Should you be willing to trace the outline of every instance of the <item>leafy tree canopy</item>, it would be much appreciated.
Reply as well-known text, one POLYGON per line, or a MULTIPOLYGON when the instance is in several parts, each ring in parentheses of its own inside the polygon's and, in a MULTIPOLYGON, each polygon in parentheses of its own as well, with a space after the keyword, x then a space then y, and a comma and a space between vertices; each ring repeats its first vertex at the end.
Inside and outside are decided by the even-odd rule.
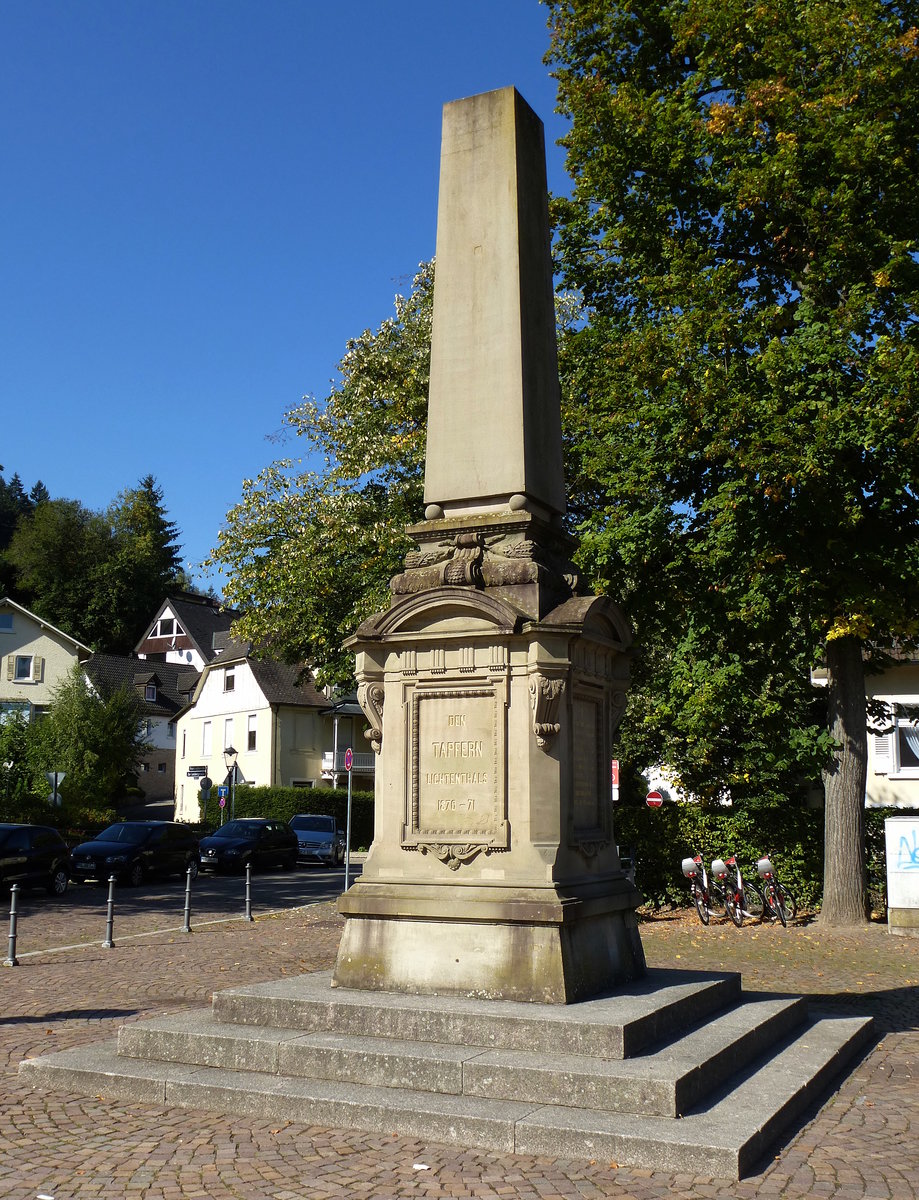
POLYGON ((54 771, 65 772, 61 793, 70 808, 103 810, 117 801, 137 772, 145 750, 140 697, 127 686, 103 694, 90 689, 80 666, 76 665, 55 690, 48 713, 35 723, 11 716, 0 723, 0 745, 4 755, 0 780, 6 819, 34 818, 44 803, 49 790, 46 773, 54 771))
POLYGON ((49 499, 43 485, 34 486, 31 497, 20 507, 15 527, 2 560, 13 579, 13 595, 27 607, 90 647, 117 653, 130 653, 148 620, 169 590, 189 586, 180 564, 177 526, 167 518, 162 490, 149 474, 135 487, 122 492, 106 513, 94 512, 75 500, 49 499))
MULTIPOLYGON (((915 4, 684 0, 630 4, 550 0, 551 62, 558 82, 561 111, 572 119, 566 144, 573 195, 554 204, 562 278, 583 294, 589 323, 565 345, 565 370, 582 400, 571 449, 594 488, 584 519, 584 550, 598 578, 632 588, 632 612, 671 629, 671 654, 686 693, 671 731, 691 738, 693 709, 720 724, 725 706, 710 707, 704 693, 728 681, 724 697, 760 695, 759 723, 786 701, 780 684, 822 652, 829 666, 830 733, 837 748, 826 772, 829 915, 857 920, 863 867, 861 812, 866 761, 863 661, 916 638, 919 609, 918 421, 919 207, 915 204, 919 143, 919 37, 915 4), (755 688, 737 689, 730 681, 753 671, 755 688), (837 886, 842 876, 854 883, 845 899, 837 886)), ((659 706, 648 719, 660 731, 659 706)))
POLYGON ((349 683, 354 662, 340 647, 363 619, 388 603, 388 583, 410 547, 403 531, 422 511, 424 449, 433 289, 433 265, 421 264, 408 296, 396 296, 394 316, 349 342, 338 369, 342 380, 323 403, 309 397, 285 416, 286 432, 305 441, 304 457, 274 462, 254 479, 244 481, 242 500, 229 513, 215 548, 205 566, 219 567, 228 577, 225 602, 245 613, 235 628, 240 635, 291 661, 310 661, 321 682, 349 683))

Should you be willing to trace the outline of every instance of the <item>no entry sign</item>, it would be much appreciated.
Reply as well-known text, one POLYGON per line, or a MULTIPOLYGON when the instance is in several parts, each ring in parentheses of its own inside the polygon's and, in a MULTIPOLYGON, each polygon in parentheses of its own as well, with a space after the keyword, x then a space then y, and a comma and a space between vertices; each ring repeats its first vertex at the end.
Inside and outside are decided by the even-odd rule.
POLYGON ((660 807, 663 803, 663 796, 660 791, 652 790, 646 796, 646 804, 650 807, 660 807))

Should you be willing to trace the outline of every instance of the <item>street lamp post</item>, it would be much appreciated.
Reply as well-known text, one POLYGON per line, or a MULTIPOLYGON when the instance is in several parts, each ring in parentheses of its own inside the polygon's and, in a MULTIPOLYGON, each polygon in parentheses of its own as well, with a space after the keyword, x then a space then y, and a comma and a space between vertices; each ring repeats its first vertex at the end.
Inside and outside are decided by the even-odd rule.
POLYGON ((237 763, 238 752, 230 745, 225 748, 223 753, 228 773, 230 776, 230 820, 235 819, 235 790, 237 763))

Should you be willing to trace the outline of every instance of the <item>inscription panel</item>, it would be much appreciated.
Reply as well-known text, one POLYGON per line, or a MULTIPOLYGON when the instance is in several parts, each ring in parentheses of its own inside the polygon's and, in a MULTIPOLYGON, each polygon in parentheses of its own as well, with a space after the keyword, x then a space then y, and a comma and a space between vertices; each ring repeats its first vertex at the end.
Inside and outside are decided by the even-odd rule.
POLYGON ((406 841, 418 845, 429 841, 473 843, 483 846, 505 844, 503 705, 496 689, 490 688, 414 689, 411 700, 410 723, 411 730, 410 781, 411 810, 406 830, 406 841))
POLYGON ((600 759, 600 746, 599 727, 601 704, 595 700, 576 696, 573 705, 573 719, 576 736, 573 769, 573 823, 575 831, 596 830, 601 824, 598 766, 600 759))

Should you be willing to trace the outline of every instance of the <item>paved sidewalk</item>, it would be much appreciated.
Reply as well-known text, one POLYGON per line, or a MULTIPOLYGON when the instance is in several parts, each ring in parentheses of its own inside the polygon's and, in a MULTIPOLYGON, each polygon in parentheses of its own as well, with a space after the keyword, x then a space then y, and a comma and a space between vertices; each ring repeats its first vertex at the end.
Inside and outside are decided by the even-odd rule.
POLYGON ((741 1182, 625 1169, 612 1163, 504 1156, 396 1138, 383 1129, 376 1135, 115 1102, 69 1093, 30 1092, 15 1076, 20 1059, 112 1036, 122 1022, 208 1003, 214 989, 331 966, 342 924, 332 905, 324 904, 255 920, 203 927, 192 934, 162 933, 122 942, 109 952, 96 945, 32 957, 0 974, 3 996, 0 1038, 5 1076, 0 1105, 0 1199, 102 1200, 286 1200, 335 1197, 363 1200, 524 1197, 528 1200, 678 1197, 721 1198, 783 1197, 886 1198, 919 1198, 919 940, 888 936, 884 926, 833 934, 816 924, 782 928, 712 925, 705 930, 687 913, 642 924, 643 940, 650 965, 742 970, 745 989, 809 993, 817 1003, 875 1015, 879 1042, 817 1113, 793 1133, 775 1159, 741 1182))

